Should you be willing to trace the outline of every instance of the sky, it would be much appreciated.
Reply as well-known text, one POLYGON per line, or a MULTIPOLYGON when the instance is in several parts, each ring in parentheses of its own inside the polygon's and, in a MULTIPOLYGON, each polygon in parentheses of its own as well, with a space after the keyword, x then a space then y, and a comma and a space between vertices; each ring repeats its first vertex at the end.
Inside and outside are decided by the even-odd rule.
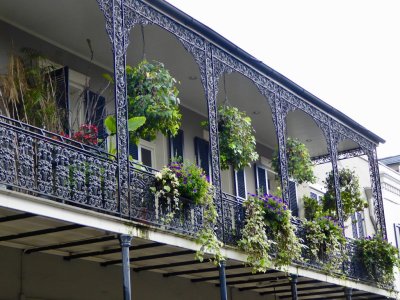
POLYGON ((246 51, 324 101, 338 109, 368 129, 387 141, 377 148, 379 158, 396 155, 400 155, 400 102, 398 90, 400 84, 400 0, 275 0, 205 0, 199 1, 177 0, 168 0, 170 3, 211 28, 246 51))

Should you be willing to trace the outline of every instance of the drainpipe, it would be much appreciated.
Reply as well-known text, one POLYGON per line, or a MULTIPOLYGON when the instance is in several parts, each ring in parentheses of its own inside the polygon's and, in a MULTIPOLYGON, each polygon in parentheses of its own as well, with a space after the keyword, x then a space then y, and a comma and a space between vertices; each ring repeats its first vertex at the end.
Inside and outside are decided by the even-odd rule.
POLYGON ((353 289, 349 287, 345 287, 344 293, 346 298, 346 300, 352 300, 352 293, 353 289))
POLYGON ((131 290, 130 271, 130 257, 129 259, 130 252, 129 254, 132 238, 130 235, 123 234, 119 236, 122 254, 123 276, 123 299, 126 300, 131 300, 131 290))

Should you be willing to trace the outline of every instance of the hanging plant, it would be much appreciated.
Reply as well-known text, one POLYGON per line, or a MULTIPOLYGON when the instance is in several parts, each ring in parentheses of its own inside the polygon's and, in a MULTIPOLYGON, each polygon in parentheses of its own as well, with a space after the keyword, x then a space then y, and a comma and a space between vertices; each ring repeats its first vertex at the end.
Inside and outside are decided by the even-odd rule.
POLYGON ((271 265, 271 259, 269 252, 271 246, 271 242, 268 238, 266 232, 265 216, 262 199, 254 195, 251 195, 242 203, 245 210, 245 224, 242 233, 242 237, 237 246, 247 254, 247 264, 251 266, 253 273, 262 272, 266 272, 268 267, 271 265))
POLYGON ((161 62, 150 62, 144 60, 135 67, 127 66, 126 69, 127 87, 128 109, 129 118, 143 116, 146 118, 145 124, 137 130, 129 135, 133 142, 138 143, 140 138, 154 140, 159 132, 165 135, 175 136, 181 124, 181 115, 179 109, 180 101, 178 97, 179 92, 176 86, 177 82, 170 74, 161 62))
MULTIPOLYGON (((286 143, 286 154, 288 165, 288 173, 289 177, 295 181, 300 184, 305 183, 316 183, 316 178, 313 172, 313 166, 308 149, 305 145, 296 139, 288 137, 286 143)), ((281 172, 280 165, 278 149, 276 149, 273 155, 272 161, 272 165, 276 173, 281 177, 281 172)))
POLYGON ((342 263, 348 258, 345 252, 346 239, 343 235, 343 230, 336 222, 333 218, 325 216, 317 216, 313 221, 304 221, 305 240, 307 247, 306 249, 307 255, 312 261, 316 261, 323 265, 324 270, 328 272, 341 272, 342 263))
POLYGON ((302 245, 296 234, 296 228, 292 222, 293 217, 288 206, 281 198, 268 194, 264 194, 261 198, 265 216, 265 222, 272 239, 276 246, 276 256, 274 262, 276 266, 287 266, 294 261, 298 261, 301 260, 301 253, 302 245))
POLYGON ((391 244, 380 235, 375 235, 375 236, 362 239, 356 240, 357 250, 357 258, 363 265, 371 278, 378 282, 380 285, 388 287, 393 285, 395 279, 394 272, 394 267, 400 268, 399 250, 391 244))
MULTIPOLYGON (((254 135, 255 131, 251 124, 251 118, 247 116, 245 112, 241 112, 235 107, 227 105, 220 105, 218 108, 218 122, 219 138, 220 160, 221 169, 224 170, 228 169, 230 164, 235 170, 240 170, 257 160, 259 156, 256 150, 256 139, 254 135)), ((208 122, 203 122, 201 126, 208 128, 208 122)))
MULTIPOLYGON (((355 172, 347 168, 339 169, 339 176, 340 194, 342 202, 342 209, 343 219, 346 220, 352 215, 356 212, 362 211, 364 208, 368 207, 368 203, 363 199, 361 197, 359 179, 355 172)), ((336 201, 335 192, 333 171, 328 173, 324 182, 326 190, 323 199, 323 210, 330 214, 328 215, 336 216, 336 201)))
POLYGON ((221 252, 222 244, 218 239, 215 232, 215 228, 217 223, 218 213, 214 201, 214 188, 205 174, 204 170, 193 163, 186 161, 182 162, 178 160, 173 160, 170 164, 162 169, 163 170, 155 175, 155 185, 149 189, 160 199, 165 199, 171 203, 172 208, 165 218, 166 223, 171 222, 174 217, 176 212, 180 210, 186 198, 194 201, 196 205, 203 207, 203 221, 201 229, 197 232, 196 242, 202 246, 196 254, 196 258, 202 261, 205 253, 211 253, 213 256, 212 260, 217 264, 224 258, 221 252))

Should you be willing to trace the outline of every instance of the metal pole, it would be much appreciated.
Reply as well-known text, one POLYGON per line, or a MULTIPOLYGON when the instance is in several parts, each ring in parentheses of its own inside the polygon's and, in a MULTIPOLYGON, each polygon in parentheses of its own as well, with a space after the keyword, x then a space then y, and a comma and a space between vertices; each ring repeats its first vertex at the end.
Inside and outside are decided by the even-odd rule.
POLYGON ((131 291, 130 270, 130 252, 129 254, 132 238, 130 235, 123 234, 119 236, 122 254, 123 276, 123 290, 124 300, 131 300, 131 291))
POLYGON ((345 287, 344 293, 345 293, 346 300, 351 300, 352 298, 352 293, 353 289, 348 287, 345 287))
POLYGON ((226 262, 224 261, 220 261, 219 266, 219 271, 220 289, 220 299, 223 300, 227 300, 227 294, 226 279, 225 270, 226 262))
POLYGON ((298 275, 294 274, 291 274, 290 279, 291 284, 291 288, 292 300, 298 300, 297 287, 297 285, 298 275))

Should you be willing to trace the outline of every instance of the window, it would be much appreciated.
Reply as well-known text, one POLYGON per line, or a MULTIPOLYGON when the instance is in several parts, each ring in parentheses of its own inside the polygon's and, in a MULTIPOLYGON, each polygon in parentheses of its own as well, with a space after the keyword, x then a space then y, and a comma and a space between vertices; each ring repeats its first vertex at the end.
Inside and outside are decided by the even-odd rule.
POLYGON ((245 171, 243 170, 234 171, 234 183, 236 195, 237 196, 244 199, 247 199, 247 195, 246 180, 245 171))
POLYGON ((364 216, 363 212, 357 212, 351 216, 352 222, 352 226, 353 238, 362 238, 365 236, 364 223, 364 216))
POLYGON ((394 224, 395 239, 396 241, 396 246, 400 251, 400 224, 394 224))
POLYGON ((177 134, 174 136, 170 136, 169 139, 169 143, 170 159, 174 158, 178 158, 178 157, 183 159, 184 139, 183 130, 179 130, 177 134))
POLYGON ((155 149, 154 145, 150 142, 144 141, 145 140, 140 140, 139 146, 131 142, 129 144, 129 153, 132 158, 138 161, 143 165, 152 168, 154 168, 155 163, 154 154, 154 149, 155 149))
POLYGON ((256 187, 256 191, 260 192, 261 193, 269 193, 269 182, 266 168, 260 165, 256 165, 255 168, 256 187))
POLYGON ((205 172, 208 177, 209 177, 211 181, 212 179, 210 175, 210 161, 209 146, 209 142, 205 140, 198 137, 197 136, 194 140, 195 146, 196 164, 202 168, 205 172))

